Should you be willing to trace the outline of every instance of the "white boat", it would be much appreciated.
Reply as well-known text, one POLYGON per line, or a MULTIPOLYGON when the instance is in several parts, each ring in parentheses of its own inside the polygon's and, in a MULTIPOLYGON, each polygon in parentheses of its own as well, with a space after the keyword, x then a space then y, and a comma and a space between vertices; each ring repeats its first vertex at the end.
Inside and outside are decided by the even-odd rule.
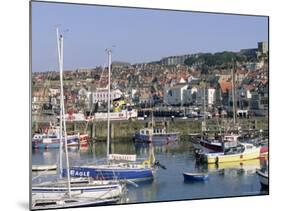
POLYGON ((102 199, 96 200, 90 200, 87 198, 75 198, 63 197, 59 199, 38 199, 32 202, 32 209, 30 210, 41 210, 52 209, 67 208, 86 207, 98 205, 103 205, 116 203, 118 201, 117 200, 113 198, 111 199, 106 199, 100 200, 102 199))
POLYGON ((268 171, 262 171, 258 169, 257 168, 256 173, 259 177, 260 185, 261 183, 262 188, 268 188, 269 186, 269 178, 268 171))
POLYGON ((32 171, 52 171, 57 169, 57 165, 55 164, 51 165, 32 165, 32 171))
MULTIPOLYGON (((71 182, 71 186, 70 191, 71 191, 71 195, 77 198, 81 198, 100 199, 109 199, 111 198, 120 199, 124 190, 124 186, 120 185, 119 183, 107 181, 97 181, 75 180, 77 181, 71 182)), ((35 185, 32 186, 32 200, 47 199, 63 198, 67 190, 67 180, 62 179, 57 181, 51 182, 46 182, 35 185)))

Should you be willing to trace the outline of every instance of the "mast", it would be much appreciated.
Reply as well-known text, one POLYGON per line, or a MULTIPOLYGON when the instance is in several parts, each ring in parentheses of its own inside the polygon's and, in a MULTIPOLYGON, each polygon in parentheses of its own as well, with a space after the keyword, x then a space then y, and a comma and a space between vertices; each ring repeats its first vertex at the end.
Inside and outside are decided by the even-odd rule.
POLYGON ((203 120, 201 124, 201 140, 205 139, 203 137, 204 134, 202 133, 206 131, 206 115, 205 117, 206 113, 206 107, 205 109, 206 105, 205 106, 206 102, 205 104, 206 97, 205 88, 206 87, 205 78, 203 81, 203 120))
POLYGON ((108 55, 108 101, 107 118, 107 159, 109 158, 109 154, 110 140, 110 112, 111 98, 110 93, 111 93, 110 89, 111 83, 111 56, 112 52, 111 49, 106 49, 106 51, 108 55))
MULTIPOLYGON (((61 91, 60 96, 60 117, 59 134, 60 139, 59 152, 59 168, 60 178, 62 178, 62 173, 63 169, 62 164, 62 148, 63 144, 62 137, 62 106, 63 94, 61 91)), ((57 40, 58 59, 59 67, 59 71, 61 68, 61 58, 60 49, 60 45, 59 30, 57 26, 56 30, 57 40)))
MULTIPOLYGON (((204 82, 203 87, 203 109, 204 115, 203 113, 204 117, 203 115, 204 123, 204 127, 206 123, 206 84, 204 79, 203 84, 204 82)), ((205 126, 204 129, 205 131, 205 126)))
POLYGON ((235 63, 233 63, 233 68, 231 69, 232 79, 232 95, 233 109, 232 107, 233 111, 233 120, 235 126, 236 123, 236 109, 235 94, 235 75, 234 73, 235 63))
MULTIPOLYGON (((61 106, 62 104, 61 111, 63 121, 64 135, 64 142, 66 158, 66 162, 67 178, 67 182, 68 196, 71 197, 70 184, 69 164, 68 152, 67 143, 66 123, 65 118, 65 112, 64 101, 63 84, 63 37, 61 34, 59 39, 60 43, 60 79, 61 95, 62 99, 61 100, 61 106)), ((62 132, 62 129, 61 130, 62 132)))

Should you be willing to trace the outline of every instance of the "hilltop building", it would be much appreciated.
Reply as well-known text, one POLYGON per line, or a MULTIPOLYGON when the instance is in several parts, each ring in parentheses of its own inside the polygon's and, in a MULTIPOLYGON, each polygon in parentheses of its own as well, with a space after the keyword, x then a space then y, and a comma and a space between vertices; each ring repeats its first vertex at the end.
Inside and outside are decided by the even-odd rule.
POLYGON ((165 57, 160 60, 160 63, 163 65, 176 65, 180 64, 183 65, 185 60, 190 56, 188 55, 182 55, 178 56, 175 56, 165 57))

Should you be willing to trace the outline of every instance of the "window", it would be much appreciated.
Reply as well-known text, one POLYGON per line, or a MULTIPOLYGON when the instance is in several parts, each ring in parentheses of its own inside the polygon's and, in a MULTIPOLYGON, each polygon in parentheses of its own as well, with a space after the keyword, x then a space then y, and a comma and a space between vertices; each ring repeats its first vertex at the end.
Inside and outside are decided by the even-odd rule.
POLYGON ((172 94, 172 90, 169 90, 168 93, 168 95, 173 96, 172 94))

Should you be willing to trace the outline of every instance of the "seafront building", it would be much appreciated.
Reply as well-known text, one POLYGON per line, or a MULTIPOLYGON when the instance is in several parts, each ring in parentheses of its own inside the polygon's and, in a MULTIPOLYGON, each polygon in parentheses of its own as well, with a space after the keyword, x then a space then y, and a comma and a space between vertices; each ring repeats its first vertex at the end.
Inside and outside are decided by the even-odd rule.
MULTIPOLYGON (((108 98, 108 88, 97 88, 96 91, 90 92, 87 93, 87 98, 88 98, 90 102, 95 103, 102 103, 107 102, 108 98)), ((118 89, 113 89, 115 90, 111 90, 110 97, 111 95, 111 100, 114 100, 119 98, 124 94, 118 89)))

